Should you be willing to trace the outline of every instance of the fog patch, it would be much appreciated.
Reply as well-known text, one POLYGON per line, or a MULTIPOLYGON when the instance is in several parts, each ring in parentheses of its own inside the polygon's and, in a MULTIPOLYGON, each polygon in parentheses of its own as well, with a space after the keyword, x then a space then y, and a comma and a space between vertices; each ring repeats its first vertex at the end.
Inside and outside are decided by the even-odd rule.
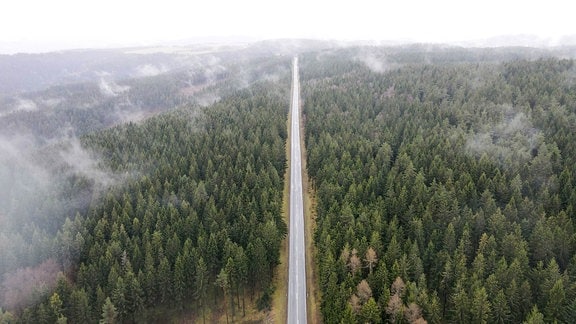
POLYGON ((151 64, 144 64, 146 65, 141 65, 137 67, 136 66, 136 71, 135 76, 139 77, 143 77, 154 76, 164 73, 168 71, 167 67, 163 65, 159 65, 159 66, 151 64))
MULTIPOLYGON (((534 127, 529 118, 523 112, 515 113, 509 110, 507 116, 498 124, 487 125, 479 132, 469 135, 466 144, 466 151, 471 154, 480 157, 485 154, 493 161, 506 166, 510 166, 510 164, 517 166, 528 161, 532 158, 532 153, 542 140, 542 134, 540 130, 534 127)), ((506 109, 512 109, 509 107, 503 107, 506 109)))
POLYGON ((117 109, 114 114, 115 119, 119 124, 126 123, 139 123, 141 122, 150 116, 150 113, 130 107, 126 107, 126 109, 117 109))
POLYGON ((73 217, 75 213, 86 209, 95 198, 104 193, 106 189, 118 183, 122 178, 104 166, 98 155, 82 146, 80 140, 73 136, 73 129, 64 130, 61 139, 37 142, 31 135, 0 136, 0 306, 11 310, 31 304, 44 293, 52 289, 57 274, 63 266, 73 261, 73 256, 62 255, 52 244, 46 244, 45 237, 54 237, 64 224, 64 219, 73 217))
POLYGON ((576 84, 576 66, 572 66, 571 68, 566 70, 563 72, 562 73, 565 79, 565 82, 569 84, 571 86, 575 86, 576 84))
POLYGON ((383 73, 389 70, 391 68, 387 62, 386 58, 382 56, 378 56, 371 52, 364 51, 355 56, 355 60, 362 63, 372 71, 378 73, 383 73))
POLYGON ((64 101, 64 99, 62 98, 44 98, 46 99, 41 99, 40 102, 43 106, 45 106, 49 108, 53 108, 55 107, 64 101))
MULTIPOLYGON (((30 213, 36 212, 33 205, 46 194, 54 195, 59 185, 64 183, 72 177, 80 177, 88 180, 92 187, 91 190, 100 191, 117 183, 119 176, 109 171, 103 165, 99 157, 82 146, 78 138, 72 136, 73 130, 63 130, 65 138, 50 141, 42 146, 30 136, 0 136, 0 214, 4 215, 5 221, 9 220, 17 223, 19 218, 30 213)), ((82 205, 89 202, 78 202, 82 205)))
POLYGON ((49 259, 36 266, 30 267, 20 268, 13 272, 5 274, 4 278, 2 278, 0 304, 5 306, 8 310, 21 309, 27 306, 33 305, 36 301, 40 299, 47 293, 55 288, 57 282, 58 274, 61 270, 57 262, 53 259, 49 259))
POLYGON ((206 107, 212 105, 220 100, 221 98, 217 95, 213 93, 205 93, 197 96, 193 97, 194 102, 199 105, 203 107, 206 107))
POLYGON ((128 86, 121 86, 115 83, 114 81, 110 80, 108 81, 103 78, 101 78, 99 84, 99 88, 102 95, 110 97, 114 97, 120 94, 129 90, 131 88, 128 86))
POLYGON ((97 189, 101 189, 112 186, 116 181, 116 176, 104 171, 97 158, 82 147, 80 141, 76 138, 71 138, 66 142, 64 143, 62 149, 59 153, 62 160, 73 174, 83 176, 96 184, 97 189))
POLYGON ((212 65, 205 67, 204 68, 203 74, 204 76, 205 82, 210 84, 214 82, 219 79, 219 77, 228 70, 222 65, 216 64, 218 65, 212 65))
POLYGON ((39 108, 35 101, 30 99, 22 98, 14 98, 12 103, 5 105, 3 111, 0 111, 0 117, 6 116, 18 112, 30 112, 37 111, 39 108))
POLYGON ((265 73, 261 78, 262 80, 267 81, 274 83, 277 83, 284 78, 289 75, 291 75, 291 70, 283 66, 278 66, 274 72, 270 73, 265 73))
POLYGON ((39 108, 38 107, 34 101, 27 99, 18 99, 17 106, 16 104, 15 111, 35 111, 39 108))
POLYGON ((25 204, 28 198, 50 187, 52 178, 50 171, 38 164, 33 149, 37 145, 31 137, 19 136, 9 138, 5 137, 0 137, 0 211, 9 214, 14 208, 16 204, 25 204))

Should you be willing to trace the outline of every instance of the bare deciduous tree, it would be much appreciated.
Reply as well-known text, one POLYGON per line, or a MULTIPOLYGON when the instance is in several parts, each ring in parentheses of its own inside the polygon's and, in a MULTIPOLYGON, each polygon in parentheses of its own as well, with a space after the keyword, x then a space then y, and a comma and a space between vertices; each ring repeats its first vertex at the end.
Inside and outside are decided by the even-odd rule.
POLYGON ((366 280, 362 280, 357 286, 357 293, 358 297, 362 303, 363 303, 367 302, 370 297, 372 297, 372 291, 367 281, 366 280))
POLYGON ((351 297, 349 302, 353 309, 355 313, 358 313, 360 311, 362 304, 361 306, 361 302, 359 298, 356 294, 353 294, 351 297))
POLYGON ((370 274, 371 274, 374 266, 377 263, 378 259, 375 250, 371 247, 369 247, 366 252, 365 256, 365 260, 369 269, 370 274))
POLYGON ((386 308, 386 313, 389 314, 392 323, 396 322, 396 319, 401 318, 402 314, 404 310, 404 306, 402 300, 398 294, 395 294, 391 296, 391 297, 386 308))
POLYGON ((361 261, 359 257, 357 255, 357 250, 353 248, 352 253, 348 265, 353 275, 354 274, 361 268, 361 261))
POLYGON ((405 286, 405 284, 403 280, 399 277, 397 277, 393 283, 391 287, 391 294, 396 294, 400 296, 402 296, 404 292, 405 286))
POLYGON ((422 318, 422 311, 420 306, 414 303, 410 303, 406 309, 405 312, 405 316, 406 320, 410 323, 418 323, 422 324, 427 322, 422 318))

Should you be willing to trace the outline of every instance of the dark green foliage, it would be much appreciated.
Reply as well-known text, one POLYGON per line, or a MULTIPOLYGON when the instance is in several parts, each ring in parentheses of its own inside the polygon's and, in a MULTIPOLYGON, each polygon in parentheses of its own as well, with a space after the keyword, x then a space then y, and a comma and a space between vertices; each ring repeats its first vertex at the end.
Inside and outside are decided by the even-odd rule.
POLYGON ((415 56, 424 55, 417 47, 413 52, 374 49, 350 50, 306 56, 302 60, 308 167, 318 197, 315 242, 318 249, 319 281, 323 297, 321 310, 327 323, 344 319, 364 322, 389 321, 402 323, 415 321, 419 313, 430 323, 445 322, 502 323, 540 320, 570 322, 576 293, 575 275, 574 196, 576 101, 575 68, 572 60, 545 59, 526 61, 495 62, 496 53, 441 50, 431 52, 428 57, 434 64, 424 64, 415 56), (370 284, 377 307, 358 304, 355 287, 364 280, 370 284), (385 72, 370 71, 365 64, 365 57, 390 63, 385 72), (376 267, 365 257, 370 248, 379 260, 376 267))
MULTIPOLYGON (((93 251, 96 242, 91 234, 86 235, 87 255, 100 255, 99 260, 93 258, 83 259, 81 265, 100 268, 99 273, 108 273, 110 269, 119 269, 119 280, 124 277, 124 302, 112 300, 120 316, 135 314, 145 305, 154 306, 161 304, 182 303, 194 296, 202 307, 207 307, 205 297, 219 293, 215 283, 219 273, 232 273, 227 279, 227 287, 233 284, 235 289, 226 289, 237 295, 246 282, 240 278, 247 276, 247 282, 258 282, 255 292, 268 287, 273 269, 277 265, 280 242, 286 233, 280 213, 284 169, 285 115, 286 111, 285 100, 267 86, 260 86, 250 91, 245 91, 204 111, 198 122, 185 110, 151 120, 140 126, 130 125, 87 138, 86 142, 111 155, 112 168, 121 171, 137 160, 142 170, 154 170, 150 177, 144 176, 123 189, 124 194, 110 196, 102 204, 107 207, 94 209, 88 221, 88 233, 93 233, 102 221, 107 220, 109 239, 98 244, 109 247, 101 252, 93 251), (232 264, 225 261, 243 257, 239 253, 248 257, 247 265, 258 264, 258 271, 236 272, 232 264), (254 254, 250 253, 252 242, 258 248, 265 248, 254 254), (122 149, 124 143, 133 148, 129 153, 122 149)), ((104 292, 116 291, 103 282, 104 292)))
POLYGON ((257 306, 258 310, 262 311, 265 310, 270 310, 272 300, 273 290, 271 286, 268 286, 264 291, 262 295, 257 301, 257 306))
POLYGON ((193 107, 179 109, 172 113, 152 118, 139 125, 129 124, 85 136, 82 144, 106 157, 105 162, 114 172, 135 174, 124 185, 113 188, 105 195, 93 202, 81 226, 77 227, 67 220, 61 240, 77 241, 80 246, 62 253, 78 253, 77 279, 69 298, 62 296, 63 308, 54 296, 45 314, 52 319, 65 315, 69 322, 94 322, 100 319, 104 321, 138 322, 147 316, 145 310, 163 305, 196 310, 197 316, 203 316, 203 309, 213 307, 217 301, 225 297, 231 315, 239 311, 246 292, 257 296, 263 309, 270 307, 272 274, 279 261, 279 246, 287 232, 281 213, 283 180, 286 164, 284 150, 286 138, 287 86, 280 92, 277 84, 258 84, 199 112, 193 107))
MULTIPOLYGON (((0 277, 15 276, 24 270, 42 272, 41 263, 58 259, 59 271, 74 272, 85 238, 80 232, 89 208, 95 208, 111 185, 143 177, 163 176, 157 167, 171 168, 173 163, 183 166, 182 161, 164 163, 156 156, 147 156, 147 145, 151 145, 150 151, 163 156, 162 148, 173 145, 165 141, 179 138, 159 136, 155 139, 144 136, 150 133, 156 135, 164 133, 152 123, 140 128, 131 123, 121 131, 108 129, 131 121, 139 123, 163 112, 176 110, 178 106, 189 106, 174 114, 182 116, 191 123, 187 130, 202 131, 205 127, 193 122, 200 113, 197 104, 208 105, 221 98, 235 97, 236 103, 228 101, 228 105, 237 105, 251 95, 239 91, 265 79, 277 81, 269 84, 272 92, 289 87, 289 58, 249 51, 228 51, 197 56, 163 55, 126 54, 113 50, 77 52, 61 54, 21 55, 0 58, 0 66, 11 66, 10 60, 21 62, 5 71, 0 78, 12 78, 14 82, 6 81, 0 87, 16 85, 23 75, 66 72, 67 82, 46 89, 41 83, 38 92, 25 92, 0 97, 0 277), (139 78, 138 68, 150 68, 151 59, 168 72, 139 78), (88 70, 96 65, 107 69, 95 71, 88 70), (78 68, 83 72, 78 74, 71 72, 78 68), (43 72, 42 65, 49 70, 43 72)), ((207 195, 206 182, 198 172, 205 160, 179 155, 189 167, 186 176, 197 182, 193 191, 186 194, 196 194, 196 198, 207 195)), ((249 156, 256 155, 276 169, 285 157, 267 145, 257 147, 252 151, 242 151, 249 156)), ((115 212, 133 220, 124 226, 129 236, 143 228, 142 203, 136 218, 133 204, 115 212)), ((25 306, 29 302, 7 296, 8 302, 0 301, 0 306, 11 309, 25 306)), ((260 193, 256 200, 265 199, 264 208, 275 208, 270 193, 260 193)), ((272 136, 277 129, 267 127, 256 136, 272 136)), ((170 241, 168 258, 173 259, 177 241, 170 241)), ((273 173, 271 177, 260 182, 261 186, 280 180, 273 173)), ((128 254, 144 254, 141 244, 135 246, 128 254)), ((100 223, 98 235, 110 234, 103 231, 109 224, 100 223)), ((249 203, 235 197, 228 209, 240 203, 249 203)), ((224 118, 219 126, 225 127, 226 122, 236 122, 235 118, 224 118)), ((166 129, 177 116, 162 121, 166 129)), ((52 289, 52 280, 38 279, 51 284, 41 289, 52 289)), ((6 289, 19 288, 25 285, 17 283, 6 289)), ((278 224, 279 233, 285 232, 285 226, 278 224)), ((284 106, 289 106, 285 99, 277 97, 284 106)), ((226 167, 233 167, 234 160, 228 160, 226 167)), ((218 163, 219 155, 213 158, 212 164, 218 163)), ((0 297, 5 290, 0 284, 0 297)), ((243 133, 244 140, 253 140, 243 133)), ((135 269, 143 266, 133 262, 135 269)), ((33 83, 35 78, 23 78, 33 83)), ((145 235, 144 229, 136 235, 145 235)), ((106 211, 111 214, 113 205, 106 211)), ((235 174, 244 171, 234 169, 235 174)), ((235 176, 234 182, 242 180, 235 176)))

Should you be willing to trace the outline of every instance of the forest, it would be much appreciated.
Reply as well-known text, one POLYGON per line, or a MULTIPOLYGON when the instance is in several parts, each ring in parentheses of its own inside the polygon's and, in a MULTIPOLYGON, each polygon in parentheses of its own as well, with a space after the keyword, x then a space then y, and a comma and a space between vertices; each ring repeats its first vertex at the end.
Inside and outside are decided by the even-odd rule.
MULTIPOLYGON (((60 275, 54 291, 44 303, 23 310, 20 320, 24 322, 51 323, 65 319, 72 323, 93 322, 114 317, 121 322, 137 322, 154 319, 153 310, 163 305, 170 305, 180 310, 192 307, 200 311, 224 294, 229 300, 230 316, 244 312, 244 298, 258 298, 262 308, 268 307, 271 274, 278 261, 279 245, 286 233, 286 225, 280 214, 285 167, 284 144, 286 139, 285 118, 287 110, 286 95, 264 84, 249 90, 242 91, 195 118, 194 107, 186 107, 147 121, 141 125, 128 124, 82 137, 82 144, 106 155, 106 163, 113 172, 141 172, 141 176, 134 177, 117 189, 113 189, 92 203, 86 213, 66 220, 53 242, 58 258, 52 261, 62 266, 65 273, 73 274, 73 280, 60 275)), ((8 290, 5 294, 18 293, 8 290)))
POLYGON ((314 238, 322 299, 321 312, 326 323, 538 323, 547 322, 572 323, 576 321, 576 269, 574 221, 576 202, 574 157, 576 153, 576 69, 573 60, 543 56, 539 59, 501 59, 502 53, 468 56, 450 55, 449 51, 401 54, 383 50, 346 50, 303 56, 301 63, 308 170, 317 198, 316 217, 317 227, 314 238), (374 67, 378 57, 388 58, 387 63, 374 67))
POLYGON ((222 58, 211 64, 189 69, 177 70, 156 76, 105 82, 121 90, 108 96, 97 82, 51 87, 45 90, 3 98, 7 105, 23 97, 38 104, 38 110, 10 112, 1 117, 2 128, 1 149, 9 154, 1 157, 0 257, 0 322, 38 323, 159 322, 181 318, 201 322, 212 322, 222 318, 234 320, 271 307, 272 274, 279 261, 280 244, 286 235, 287 228, 281 212, 286 163, 285 150, 288 103, 290 57, 258 59, 253 53, 240 61, 237 54, 229 61, 222 58), (124 120, 113 113, 126 111, 146 115, 144 119, 124 120), (57 96, 64 98, 51 107, 44 105, 45 99, 57 96), (200 103, 203 96, 214 98, 200 103), (63 126, 69 128, 60 135, 63 126))
POLYGON ((115 51, 0 57, 0 68, 11 67, 12 82, 0 90, 0 323, 61 323, 250 322, 262 320, 273 304, 275 276, 287 235, 284 202, 288 108, 290 104, 290 63, 293 55, 299 55, 304 138, 314 222, 314 261, 321 301, 319 307, 323 323, 576 323, 576 190, 576 70, 574 49, 468 48, 425 45, 341 47, 329 42, 283 40, 201 54, 145 55, 115 51), (40 71, 32 78, 18 72, 29 64, 40 71), (67 59, 73 74, 58 74, 67 59))

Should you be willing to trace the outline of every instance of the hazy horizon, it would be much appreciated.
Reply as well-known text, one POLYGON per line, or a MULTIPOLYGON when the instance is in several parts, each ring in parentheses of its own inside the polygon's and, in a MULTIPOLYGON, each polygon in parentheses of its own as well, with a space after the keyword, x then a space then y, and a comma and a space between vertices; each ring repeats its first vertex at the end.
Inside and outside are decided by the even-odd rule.
POLYGON ((550 0, 545 5, 514 1, 504 2, 493 0, 463 4, 453 0, 431 2, 415 0, 398 3, 387 3, 363 0, 348 4, 337 4, 324 0, 308 3, 302 0, 271 3, 261 0, 252 0, 236 2, 225 0, 190 4, 172 0, 158 2, 118 1, 104 0, 93 3, 80 3, 69 0, 57 0, 49 2, 26 0, 7 4, 0 21, 0 53, 7 54, 22 52, 42 52, 81 48, 106 48, 132 46, 168 45, 195 39, 237 39, 260 40, 284 38, 301 39, 384 41, 407 43, 437 43, 462 44, 512 36, 531 39, 540 46, 561 45, 565 42, 575 43, 576 28, 571 22, 571 14, 575 5, 563 0, 550 0))

